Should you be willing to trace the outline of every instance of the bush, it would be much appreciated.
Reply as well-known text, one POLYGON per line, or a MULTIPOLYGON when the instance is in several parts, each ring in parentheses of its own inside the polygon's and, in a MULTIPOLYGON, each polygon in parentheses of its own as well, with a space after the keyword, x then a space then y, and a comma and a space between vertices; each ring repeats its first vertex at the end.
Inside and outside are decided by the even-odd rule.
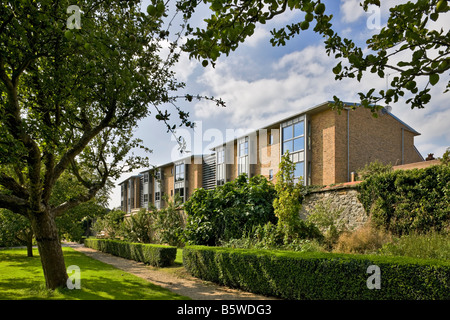
POLYGON ((373 227, 371 223, 366 223, 365 225, 353 231, 347 231, 342 233, 338 239, 334 247, 334 251, 345 253, 358 253, 360 254, 375 253, 385 244, 391 240, 391 236, 387 233, 382 230, 373 227))
POLYGON ((136 214, 132 214, 128 217, 124 218, 123 222, 120 227, 120 231, 118 232, 126 241, 144 243, 152 243, 152 236, 154 232, 153 227, 152 220, 149 214, 146 209, 142 208, 136 214))
POLYGON ((384 164, 377 160, 375 160, 375 161, 365 165, 364 167, 357 170, 357 174, 359 179, 364 180, 371 176, 384 173, 392 172, 393 168, 391 164, 384 164))
POLYGON ((426 233, 432 231, 442 231, 450 222, 450 166, 436 165, 424 169, 398 170, 392 172, 374 175, 359 184, 358 188, 360 192, 359 199, 375 224, 384 228, 395 235, 407 234, 411 232, 416 233, 426 233))
POLYGON ((175 195, 172 201, 168 196, 164 196, 164 200, 167 204, 167 208, 160 209, 152 208, 152 212, 151 214, 153 223, 153 227, 155 235, 155 241, 156 241, 162 244, 167 244, 174 246, 181 247, 183 244, 183 232, 185 224, 185 220, 183 212, 181 208, 182 201, 180 195, 175 195))
POLYGON ((322 232, 324 245, 329 249, 333 247, 337 241, 339 237, 345 230, 345 225, 341 217, 343 210, 331 209, 331 201, 319 201, 315 206, 310 214, 307 218, 307 221, 315 225, 322 232))
POLYGON ((288 250, 304 252, 323 251, 323 249, 318 240, 321 240, 319 232, 315 226, 305 221, 305 227, 310 229, 302 231, 302 236, 309 235, 309 237, 303 238, 297 237, 293 239, 288 238, 282 226, 278 224, 276 225, 269 223, 257 226, 252 232, 249 232, 239 239, 232 239, 228 241, 221 242, 220 245, 224 247, 252 249, 288 250))
POLYGON ((254 226, 260 225, 269 222, 276 222, 276 218, 274 214, 272 203, 276 193, 272 184, 263 176, 256 176, 247 180, 247 175, 243 174, 232 182, 228 182, 211 190, 197 189, 190 198, 184 205, 184 209, 187 216, 187 220, 184 235, 186 241, 190 244, 215 245, 221 242, 236 238, 240 238, 245 232, 252 230, 254 226))
POLYGON ((260 294, 280 297, 286 299, 301 299, 305 300, 322 299, 377 299, 450 299, 448 288, 450 284, 450 263, 433 260, 424 260, 401 257, 369 256, 322 253, 299 253, 284 251, 250 250, 196 246, 188 246, 183 249, 183 263, 186 269, 193 275, 202 279, 260 294), (367 270, 370 265, 377 265, 381 271, 381 289, 368 289, 367 282, 370 275, 367 270))
POLYGON ((87 247, 127 259, 133 260, 158 267, 163 267, 172 265, 175 260, 177 248, 168 246, 160 245, 135 243, 105 239, 97 239, 89 238, 85 240, 84 245, 87 247))

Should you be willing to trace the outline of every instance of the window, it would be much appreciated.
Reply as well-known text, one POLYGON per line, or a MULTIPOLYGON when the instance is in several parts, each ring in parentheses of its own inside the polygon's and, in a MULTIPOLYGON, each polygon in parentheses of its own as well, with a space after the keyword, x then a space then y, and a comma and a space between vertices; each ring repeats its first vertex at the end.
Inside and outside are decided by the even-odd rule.
POLYGON ((274 136, 275 135, 271 134, 269 136, 269 145, 273 145, 274 143, 274 136))
POLYGON ((183 203, 184 201, 184 188, 176 188, 175 191, 175 195, 179 195, 183 203))
POLYGON ((175 166, 175 181, 180 181, 184 180, 184 163, 182 163, 175 166))
POLYGON ((217 149, 217 155, 216 153, 217 158, 216 173, 216 184, 217 186, 224 185, 225 183, 226 170, 225 159, 225 149, 222 147, 217 149))
POLYGON ((269 180, 273 180, 273 169, 270 169, 269 172, 269 180))
POLYGON ((297 183, 301 181, 303 181, 304 171, 304 162, 298 162, 295 164, 294 175, 294 182, 297 183))
POLYGON ((248 154, 248 139, 246 136, 245 140, 242 140, 239 144, 239 153, 240 157, 247 156, 248 154))
POLYGON ((222 148, 217 151, 217 163, 219 164, 221 164, 225 163, 225 152, 223 148, 222 148))
POLYGON ((144 176, 144 183, 148 183, 149 179, 148 173, 145 173, 144 176))
POLYGON ((248 137, 242 138, 244 139, 239 140, 238 153, 239 151, 238 164, 238 175, 245 173, 249 176, 249 166, 248 145, 248 137))
POLYGON ((148 194, 144 194, 144 203, 147 202, 148 202, 148 194))
POLYGON ((159 192, 155 192, 155 201, 160 201, 161 199, 161 193, 159 192))
POLYGON ((290 153, 302 150, 304 150, 305 143, 304 132, 304 121, 301 121, 288 126, 287 126, 282 129, 283 141, 283 154, 289 151, 290 153))

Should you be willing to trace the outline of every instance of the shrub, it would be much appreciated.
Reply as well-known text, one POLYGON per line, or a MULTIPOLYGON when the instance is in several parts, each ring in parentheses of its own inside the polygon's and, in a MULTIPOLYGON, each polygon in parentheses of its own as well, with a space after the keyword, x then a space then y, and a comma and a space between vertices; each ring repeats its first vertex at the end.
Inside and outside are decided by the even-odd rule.
POLYGON ((160 245, 135 243, 105 239, 97 239, 89 238, 85 240, 84 245, 87 247, 127 259, 138 261, 158 267, 163 267, 172 265, 175 260, 177 248, 168 246, 160 245))
POLYGON ((364 180, 371 176, 383 173, 387 173, 392 171, 392 169, 393 169, 391 164, 384 164, 381 162, 377 160, 375 160, 375 161, 365 165, 364 167, 357 170, 357 174, 359 179, 364 180))
POLYGON ((151 214, 153 222, 153 227, 155 234, 155 240, 160 243, 180 247, 183 245, 183 232, 185 224, 185 220, 181 206, 182 202, 180 196, 176 194, 171 201, 168 196, 164 196, 165 202, 168 204, 166 208, 158 210, 154 207, 151 214))
POLYGON ((345 225, 341 218, 343 210, 337 210, 331 208, 331 201, 319 201, 315 206, 312 211, 310 215, 308 215, 307 220, 317 226, 320 231, 323 235, 323 241, 326 247, 329 249, 336 243, 339 237, 345 229, 345 225))
POLYGON ((106 238, 114 239, 117 237, 121 236, 122 230, 122 224, 124 220, 126 213, 120 210, 112 210, 102 217, 97 219, 93 225, 93 230, 99 234, 104 234, 106 238))
MULTIPOLYGON (((282 225, 269 223, 257 226, 253 231, 246 234, 241 238, 221 242, 220 245, 224 247, 252 249, 288 250, 305 252, 322 251, 322 247, 317 239, 306 239, 302 238, 288 239, 285 235, 282 225)), ((315 227, 307 222, 304 224, 311 229, 309 232, 304 232, 302 233, 310 235, 318 231, 315 227)), ((314 234, 314 237, 310 236, 310 238, 318 238, 321 234, 314 234)))
POLYGON ((275 222, 276 218, 274 214, 272 203, 275 196, 275 191, 273 186, 264 176, 255 176, 249 179, 244 173, 232 182, 228 182, 211 190, 198 189, 192 194, 190 198, 184 205, 184 209, 187 216, 187 220, 184 235, 186 241, 190 244, 214 245, 235 238, 240 238, 242 234, 251 230, 255 226, 269 222, 275 222))
POLYGON ((385 244, 391 240, 390 235, 382 230, 373 227, 371 223, 366 223, 365 225, 353 231, 347 231, 342 233, 339 237, 334 247, 335 252, 350 253, 358 253, 362 254, 371 253, 375 253, 385 244))
POLYGON ((450 220, 450 166, 436 165, 424 169, 398 170, 392 172, 374 175, 359 184, 358 188, 360 192, 359 199, 375 224, 384 228, 395 235, 407 234, 411 232, 424 233, 431 231, 441 231, 447 226, 450 220))
POLYGON ((128 217, 125 218, 122 224, 120 233, 126 241, 144 243, 152 243, 152 235, 154 231, 152 220, 149 214, 146 209, 142 208, 136 213, 132 214, 128 217))
POLYGON ((324 253, 298 253, 285 251, 249 250, 212 247, 188 246, 183 249, 183 263, 186 269, 193 275, 202 279, 260 294, 280 297, 286 299, 300 299, 304 300, 323 299, 381 299, 450 299, 448 288, 450 284, 450 263, 433 260, 424 260, 401 257, 369 256, 324 253), (381 270, 381 289, 368 289, 367 282, 370 275, 367 270, 370 265, 377 265, 381 270))

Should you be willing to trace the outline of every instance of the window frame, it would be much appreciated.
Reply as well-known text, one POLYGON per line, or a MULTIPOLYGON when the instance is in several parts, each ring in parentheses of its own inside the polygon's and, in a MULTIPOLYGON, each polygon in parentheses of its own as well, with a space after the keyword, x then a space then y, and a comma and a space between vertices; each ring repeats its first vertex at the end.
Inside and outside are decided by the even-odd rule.
POLYGON ((305 150, 305 120, 300 120, 298 121, 285 126, 282 126, 282 154, 285 154, 288 149, 290 153, 291 153, 303 151, 305 150), (302 141, 302 148, 298 149, 299 150, 294 150, 295 142, 298 141, 302 141), (295 135, 295 126, 301 124, 301 130, 299 135, 295 135), (286 144, 287 144, 290 143, 291 145, 292 150, 286 148, 286 144), (290 131, 290 137, 286 139, 285 136, 287 135, 287 131, 290 131))

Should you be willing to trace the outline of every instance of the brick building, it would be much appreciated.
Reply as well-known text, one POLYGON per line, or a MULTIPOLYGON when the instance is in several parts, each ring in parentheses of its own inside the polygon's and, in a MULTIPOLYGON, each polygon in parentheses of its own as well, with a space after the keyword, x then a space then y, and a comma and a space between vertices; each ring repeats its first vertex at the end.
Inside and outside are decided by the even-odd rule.
POLYGON ((275 177, 282 154, 289 150, 291 159, 296 165, 294 175, 296 179, 307 185, 326 185, 351 181, 351 173, 376 160, 394 165, 403 165, 424 160, 414 145, 414 137, 421 134, 385 109, 380 110, 377 118, 373 117, 371 111, 349 102, 340 113, 331 109, 330 102, 325 102, 286 118, 269 124, 259 129, 214 147, 211 155, 193 156, 144 171, 120 183, 122 190, 122 200, 126 194, 128 201, 122 201, 122 209, 127 212, 140 207, 147 207, 150 202, 158 208, 165 206, 161 196, 179 194, 185 201, 196 188, 213 188, 233 179, 245 172, 249 177, 260 174, 272 181, 275 177), (139 180, 139 188, 135 183, 139 180), (140 197, 135 193, 140 191, 140 197))

